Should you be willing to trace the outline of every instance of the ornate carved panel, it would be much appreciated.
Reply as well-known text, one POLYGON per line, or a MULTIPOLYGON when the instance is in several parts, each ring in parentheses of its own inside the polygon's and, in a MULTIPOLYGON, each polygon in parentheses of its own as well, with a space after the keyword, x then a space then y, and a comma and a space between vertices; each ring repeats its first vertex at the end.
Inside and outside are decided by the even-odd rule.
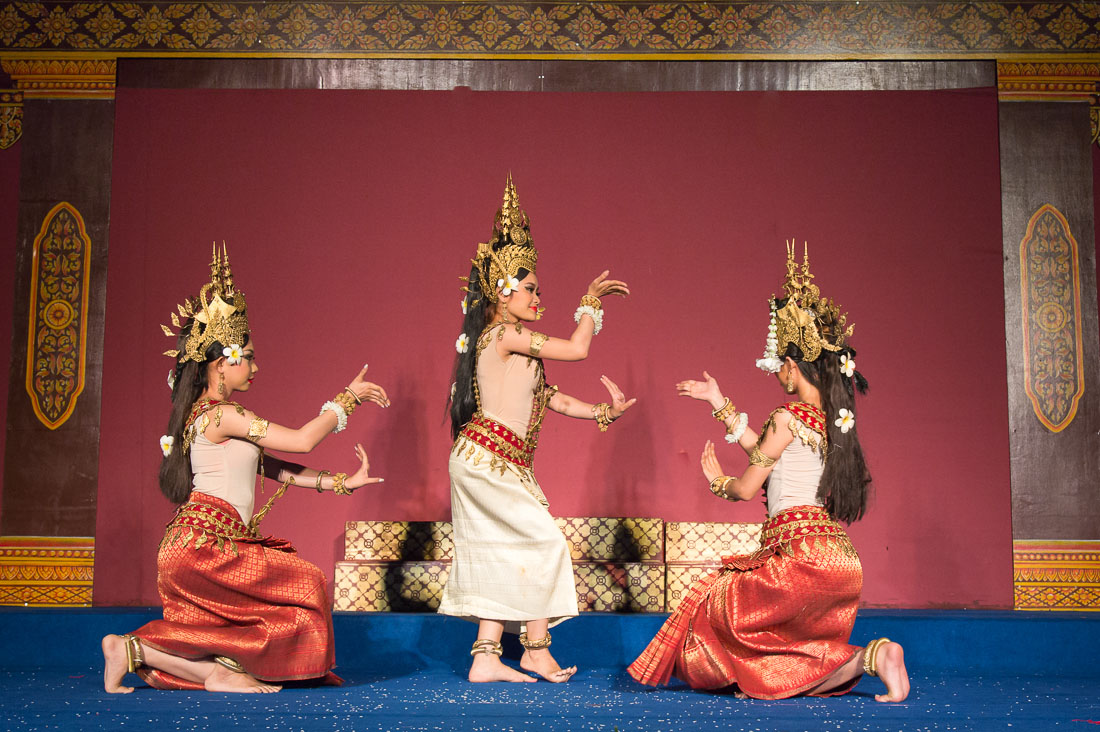
POLYGON ((27 357, 26 387, 36 416, 47 428, 56 429, 71 416, 84 385, 91 246, 82 217, 69 203, 61 202, 48 212, 33 245, 27 357))
MULTIPOLYGON (((111 59, 77 59, 72 57, 45 59, 6 59, 0 64, 27 98, 91 98, 114 99, 115 83, 117 62, 111 59)), ((0 36, 3 32, 4 10, 0 9, 0 36)))
POLYGON ((8 149, 21 138, 23 126, 23 93, 15 90, 0 90, 0 149, 8 149))
POLYGON ((1038 420, 1051 432, 1061 432, 1073 419, 1084 388, 1081 317, 1080 277, 1078 265, 1078 247, 1065 218, 1055 207, 1045 204, 1031 216, 1020 246, 1021 305, 1023 320, 1025 377, 1024 386, 1038 420))
POLYGON ((1089 101, 1094 98, 1100 78, 1100 63, 1071 63, 1007 62, 997 64, 998 82, 998 96, 1001 101, 1089 101))
POLYGON ((1080 610, 1100 611, 1100 541, 1018 541, 1013 542, 1015 610, 1080 610))
POLYGON ((0 605, 73 607, 92 605, 92 594, 94 555, 94 537, 0 537, 0 605))
POLYGON ((19 2, 0 5, 0 49, 51 51, 110 51, 119 54, 270 55, 481 56, 688 57, 793 55, 819 58, 860 55, 906 57, 927 53, 988 58, 1008 54, 1052 54, 1100 50, 1100 7, 1090 2, 943 2, 939 0, 880 1, 828 0, 753 2, 538 2, 519 4, 450 0, 428 3, 378 1, 358 2, 249 2, 204 4, 169 2, 19 2))

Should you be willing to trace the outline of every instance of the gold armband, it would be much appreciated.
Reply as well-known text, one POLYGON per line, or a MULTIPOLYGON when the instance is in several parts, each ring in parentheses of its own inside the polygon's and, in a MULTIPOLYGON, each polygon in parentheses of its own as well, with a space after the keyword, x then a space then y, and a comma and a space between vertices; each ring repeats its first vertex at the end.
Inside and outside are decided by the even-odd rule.
POLYGON ((768 468, 774 465, 778 461, 762 453, 757 444, 753 449, 749 457, 749 461, 751 465, 755 465, 764 468, 768 468))
POLYGON ((548 339, 549 337, 542 333, 532 331, 529 352, 532 357, 539 357, 542 348, 548 339))
POLYGON ((592 295, 586 294, 581 297, 581 308, 586 306, 591 307, 596 310, 601 310, 602 304, 600 298, 592 295))
POLYGON ((333 475, 333 490, 336 495, 351 495, 352 490, 345 487, 345 481, 348 474, 340 472, 333 475))
POLYGON ((251 420, 246 438, 253 443, 258 443, 258 441, 266 437, 269 425, 269 421, 257 416, 251 420))
POLYGON ((331 475, 331 472, 326 470, 320 470, 318 473, 315 485, 315 488, 318 493, 322 493, 323 491, 321 483, 324 476, 327 475, 331 475))

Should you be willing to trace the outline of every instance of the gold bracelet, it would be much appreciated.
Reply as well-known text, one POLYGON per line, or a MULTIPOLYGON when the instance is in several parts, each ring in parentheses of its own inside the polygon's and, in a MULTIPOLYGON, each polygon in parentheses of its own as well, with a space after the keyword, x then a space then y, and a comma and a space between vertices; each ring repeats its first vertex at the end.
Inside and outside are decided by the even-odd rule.
POLYGON ((721 498, 728 498, 728 494, 726 494, 725 489, 726 485, 734 479, 730 476, 720 475, 710 482, 710 489, 713 494, 721 498))
POLYGON ((731 400, 727 397, 724 404, 718 409, 712 412, 712 416, 720 422, 724 423, 731 416, 737 413, 736 407, 732 404, 731 400))
POLYGON ((352 395, 349 395, 345 389, 331 400, 344 409, 345 415, 350 416, 354 412, 358 405, 352 395))
POLYGON ((350 387, 345 387, 344 391, 352 396, 356 401, 357 405, 361 405, 362 401, 350 387))
POLYGON ((601 432, 606 432, 610 424, 614 421, 609 415, 610 404, 606 403, 600 403, 592 405, 592 411, 598 427, 601 432))
POLYGON ((749 457, 749 461, 751 465, 755 465, 764 468, 768 468, 774 465, 778 461, 762 453, 757 444, 753 449, 749 457))
POLYGON ((347 477, 346 473, 339 472, 333 475, 333 490, 336 495, 351 495, 352 490, 345 487, 344 483, 347 477))
POLYGON ((322 493, 323 491, 321 483, 324 476, 327 475, 331 475, 331 472, 326 470, 322 470, 318 472, 315 487, 317 492, 322 493))
POLYGON ((593 295, 586 294, 581 297, 581 307, 588 306, 593 308, 598 311, 602 309, 602 304, 601 299, 593 295))

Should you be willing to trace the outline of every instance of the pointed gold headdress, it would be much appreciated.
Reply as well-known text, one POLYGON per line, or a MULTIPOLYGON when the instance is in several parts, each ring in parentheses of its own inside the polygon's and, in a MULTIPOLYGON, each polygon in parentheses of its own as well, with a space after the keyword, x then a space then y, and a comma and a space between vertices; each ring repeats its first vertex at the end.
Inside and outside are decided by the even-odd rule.
POLYGON ((499 299, 498 290, 507 288, 509 279, 517 277, 519 269, 525 269, 532 273, 536 271, 538 252, 534 247, 530 233, 530 222, 526 213, 520 207, 517 193, 509 172, 507 180, 501 209, 497 212, 490 241, 486 243, 479 243, 476 256, 471 262, 477 266, 481 290, 490 303, 495 303, 499 299))
MULTIPOLYGON (((250 332, 244 293, 235 289, 227 252, 223 241, 223 251, 219 253, 215 243, 211 265, 211 281, 202 287, 197 298, 189 298, 182 304, 177 306, 178 315, 174 312, 170 315, 173 326, 181 328, 181 317, 185 328, 187 319, 193 319, 190 331, 182 348, 167 351, 163 354, 176 358, 181 363, 189 359, 202 364, 206 359, 206 351, 215 341, 227 347, 233 345, 243 345, 246 335, 250 332)), ((179 338, 179 334, 162 324, 162 331, 169 337, 179 338)))
POLYGON ((846 324, 847 314, 841 314, 839 306, 827 298, 820 297, 820 290, 813 282, 808 255, 808 244, 804 243, 804 256, 800 269, 795 260, 795 241, 787 241, 787 269, 784 287, 786 298, 781 301, 772 296, 770 301, 771 319, 764 358, 757 360, 757 367, 772 373, 777 372, 782 364, 780 357, 790 343, 798 345, 806 362, 816 361, 823 350, 833 352, 842 351, 855 326, 846 324))

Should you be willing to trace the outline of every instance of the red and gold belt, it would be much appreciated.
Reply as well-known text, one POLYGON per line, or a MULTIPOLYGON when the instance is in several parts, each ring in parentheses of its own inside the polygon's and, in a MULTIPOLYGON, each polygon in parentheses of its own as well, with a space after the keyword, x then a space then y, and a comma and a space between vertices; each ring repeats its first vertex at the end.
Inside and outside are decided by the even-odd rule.
POLYGON ((505 425, 483 415, 475 415, 463 428, 459 436, 477 444, 511 463, 530 469, 532 464, 534 449, 527 441, 505 425))

